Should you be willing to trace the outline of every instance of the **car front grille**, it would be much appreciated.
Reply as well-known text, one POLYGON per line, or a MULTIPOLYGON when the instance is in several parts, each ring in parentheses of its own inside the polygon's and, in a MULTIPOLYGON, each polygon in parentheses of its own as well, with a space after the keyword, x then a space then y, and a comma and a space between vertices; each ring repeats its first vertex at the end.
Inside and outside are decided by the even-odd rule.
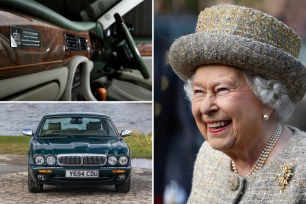
POLYGON ((83 166, 81 165, 88 166, 101 166, 105 164, 107 159, 106 160, 106 155, 102 154, 61 154, 63 155, 58 155, 58 164, 62 166, 83 166))

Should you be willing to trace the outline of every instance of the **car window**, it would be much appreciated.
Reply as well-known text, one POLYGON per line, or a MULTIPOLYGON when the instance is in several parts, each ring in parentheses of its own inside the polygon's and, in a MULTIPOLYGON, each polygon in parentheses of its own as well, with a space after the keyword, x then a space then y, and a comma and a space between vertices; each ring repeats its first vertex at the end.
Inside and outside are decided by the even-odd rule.
MULTIPOLYGON (((34 0, 40 3, 61 15, 73 21, 96 21, 99 17, 105 13, 115 5, 122 0, 58 0, 34 0)), ((152 0, 145 0, 137 6, 131 10, 126 13, 123 17, 126 23, 133 25, 133 36, 137 38, 144 39, 152 39, 152 0)))
POLYGON ((116 136, 116 132, 110 120, 106 118, 81 117, 77 117, 67 117, 49 118, 45 119, 42 127, 39 132, 39 136, 55 136, 53 135, 59 136, 63 135, 64 136, 70 136, 68 135, 75 136, 116 136))
POLYGON ((97 18, 105 13, 116 4, 122 0, 66 0, 34 0, 36 1, 51 9, 56 12, 65 17, 73 21, 95 21, 97 18))

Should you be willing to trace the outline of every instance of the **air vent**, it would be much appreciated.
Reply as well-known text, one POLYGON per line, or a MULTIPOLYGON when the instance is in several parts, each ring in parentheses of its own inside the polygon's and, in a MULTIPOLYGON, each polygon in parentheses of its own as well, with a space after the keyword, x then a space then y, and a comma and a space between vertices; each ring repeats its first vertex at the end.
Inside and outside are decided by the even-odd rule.
POLYGON ((79 44, 80 50, 87 50, 87 42, 85 38, 81 37, 79 37, 79 44))
POLYGON ((85 38, 70 34, 65 34, 65 49, 69 51, 76 51, 87 50, 87 40, 85 38))

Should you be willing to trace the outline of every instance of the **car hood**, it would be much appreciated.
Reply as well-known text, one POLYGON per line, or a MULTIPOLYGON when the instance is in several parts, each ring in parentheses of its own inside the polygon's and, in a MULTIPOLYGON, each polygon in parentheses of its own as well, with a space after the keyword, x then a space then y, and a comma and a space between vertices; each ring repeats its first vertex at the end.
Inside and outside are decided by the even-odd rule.
POLYGON ((128 148, 125 142, 115 137, 104 137, 100 138, 96 137, 76 137, 60 138, 47 138, 37 139, 33 141, 32 145, 33 153, 36 154, 53 154, 57 155, 59 154, 80 153, 103 154, 112 154, 116 155, 125 154, 129 154, 128 148))

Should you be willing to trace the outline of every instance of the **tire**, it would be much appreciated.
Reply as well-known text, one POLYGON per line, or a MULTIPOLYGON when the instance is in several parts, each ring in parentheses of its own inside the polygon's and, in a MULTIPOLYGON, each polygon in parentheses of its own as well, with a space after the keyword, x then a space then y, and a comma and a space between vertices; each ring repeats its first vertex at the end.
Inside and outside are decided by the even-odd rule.
POLYGON ((115 187, 116 192, 123 193, 128 193, 130 191, 131 179, 129 178, 127 182, 120 184, 116 184, 115 187))
POLYGON ((31 193, 39 193, 43 191, 43 184, 39 184, 35 183, 33 179, 32 178, 30 170, 30 167, 28 167, 28 191, 31 193))

